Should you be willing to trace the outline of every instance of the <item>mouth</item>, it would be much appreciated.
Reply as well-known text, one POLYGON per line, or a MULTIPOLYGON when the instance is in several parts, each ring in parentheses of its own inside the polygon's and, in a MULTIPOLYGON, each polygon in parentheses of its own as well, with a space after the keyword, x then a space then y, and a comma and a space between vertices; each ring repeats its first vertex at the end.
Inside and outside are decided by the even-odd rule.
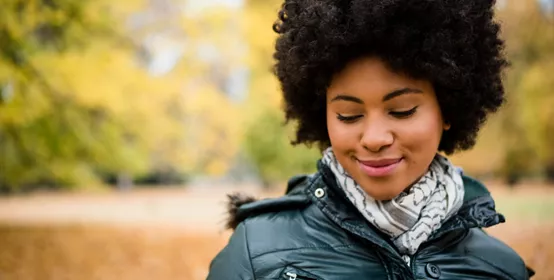
POLYGON ((393 158, 391 159, 367 160, 368 161, 357 160, 359 166, 362 171, 371 177, 382 177, 387 176, 393 173, 396 168, 403 162, 403 158, 393 158))

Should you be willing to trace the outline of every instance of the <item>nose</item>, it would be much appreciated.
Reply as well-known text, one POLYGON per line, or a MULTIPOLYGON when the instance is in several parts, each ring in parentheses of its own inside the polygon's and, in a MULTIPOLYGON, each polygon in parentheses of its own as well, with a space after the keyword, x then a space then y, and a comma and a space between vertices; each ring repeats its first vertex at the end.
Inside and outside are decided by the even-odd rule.
POLYGON ((368 121, 362 135, 361 139, 361 143, 364 148, 369 151, 374 152, 379 152, 385 149, 393 144, 394 140, 394 136, 389 125, 383 120, 376 119, 372 121, 368 121))

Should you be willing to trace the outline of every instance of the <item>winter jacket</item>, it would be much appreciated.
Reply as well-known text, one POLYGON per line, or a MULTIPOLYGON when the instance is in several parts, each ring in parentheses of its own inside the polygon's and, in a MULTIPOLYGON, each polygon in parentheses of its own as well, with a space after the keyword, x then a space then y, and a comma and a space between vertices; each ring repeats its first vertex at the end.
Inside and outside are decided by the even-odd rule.
POLYGON ((482 230, 505 221, 504 217, 495 211, 495 203, 487 189, 480 182, 464 175, 465 196, 463 205, 457 214, 448 220, 421 246, 407 264, 389 238, 367 222, 336 184, 334 176, 326 166, 318 162, 318 172, 309 176, 296 176, 289 181, 286 196, 258 201, 240 196, 232 196, 230 225, 235 230, 228 244, 215 258, 210 265, 208 280, 260 279, 281 279, 296 280, 313 279, 324 280, 347 279, 515 279, 527 279, 535 273, 526 267, 520 256, 505 244, 482 230))

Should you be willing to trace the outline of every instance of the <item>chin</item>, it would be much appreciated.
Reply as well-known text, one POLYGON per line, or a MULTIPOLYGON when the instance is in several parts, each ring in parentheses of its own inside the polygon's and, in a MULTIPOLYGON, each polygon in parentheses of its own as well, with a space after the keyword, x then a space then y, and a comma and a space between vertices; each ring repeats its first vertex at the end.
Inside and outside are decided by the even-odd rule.
POLYGON ((384 201, 391 200, 398 196, 398 194, 390 195, 392 194, 386 194, 382 195, 378 196, 380 195, 378 195, 374 197, 372 196, 370 196, 376 200, 380 201, 384 201))
POLYGON ((379 192, 379 193, 372 192, 365 189, 363 190, 372 198, 376 200, 383 201, 387 200, 391 200, 398 196, 401 192, 395 193, 389 193, 391 192, 383 193, 379 192))
MULTIPOLYGON (((384 186, 382 184, 379 188, 382 190, 388 190, 386 191, 381 191, 363 187, 365 186, 361 186, 364 191, 372 198, 380 201, 391 200, 398 196, 403 190, 404 189, 401 189, 397 191, 392 191, 390 190, 394 187, 390 186, 384 186)), ((379 186, 378 182, 377 184, 373 183, 374 187, 375 185, 379 186)))

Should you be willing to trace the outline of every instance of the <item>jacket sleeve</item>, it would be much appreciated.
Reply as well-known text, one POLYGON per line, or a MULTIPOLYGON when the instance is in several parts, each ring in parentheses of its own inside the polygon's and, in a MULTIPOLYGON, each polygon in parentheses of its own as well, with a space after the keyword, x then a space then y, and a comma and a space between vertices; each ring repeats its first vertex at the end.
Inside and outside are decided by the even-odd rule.
POLYGON ((247 242, 246 227, 244 222, 238 225, 231 237, 229 242, 226 246, 212 261, 210 265, 209 274, 206 280, 251 280, 255 279, 247 242))

